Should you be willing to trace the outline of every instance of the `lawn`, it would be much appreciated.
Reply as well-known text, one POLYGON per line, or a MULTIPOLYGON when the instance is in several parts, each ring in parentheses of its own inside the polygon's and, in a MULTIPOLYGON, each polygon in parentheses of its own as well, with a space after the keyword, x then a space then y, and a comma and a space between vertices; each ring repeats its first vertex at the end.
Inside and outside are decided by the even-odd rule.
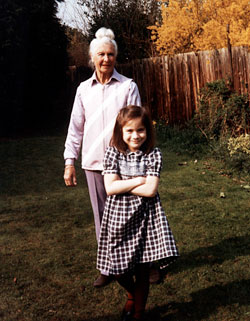
MULTIPOLYGON (((40 137, 9 140, 2 140, 0 144, 0 159, 1 163, 0 180, 1 195, 0 202, 0 319, 4 321, 118 321, 125 301, 125 293, 115 281, 103 289, 94 289, 92 284, 98 273, 95 267, 97 247, 95 237, 93 218, 85 179, 81 169, 77 167, 78 183, 77 188, 65 188, 63 180, 63 151, 64 137, 40 137)), ((250 320, 250 251, 249 224, 250 202, 249 178, 228 174, 221 163, 207 156, 200 157, 182 153, 176 153, 165 144, 162 148, 164 163, 159 190, 162 202, 177 242, 181 257, 168 271, 163 283, 151 286, 147 307, 146 320, 187 321, 245 321, 250 320)))

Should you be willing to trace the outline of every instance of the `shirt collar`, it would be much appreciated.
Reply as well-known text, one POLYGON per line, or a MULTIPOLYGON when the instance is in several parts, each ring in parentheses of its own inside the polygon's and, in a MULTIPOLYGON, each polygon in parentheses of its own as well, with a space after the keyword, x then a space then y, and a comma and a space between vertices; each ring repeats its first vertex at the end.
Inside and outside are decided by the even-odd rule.
MULTIPOLYGON (((112 80, 115 80, 121 82, 121 76, 116 70, 115 68, 113 71, 113 73, 108 83, 112 80)), ((90 79, 91 83, 92 86, 95 82, 96 83, 100 82, 98 81, 96 76, 96 72, 95 71, 90 79)))

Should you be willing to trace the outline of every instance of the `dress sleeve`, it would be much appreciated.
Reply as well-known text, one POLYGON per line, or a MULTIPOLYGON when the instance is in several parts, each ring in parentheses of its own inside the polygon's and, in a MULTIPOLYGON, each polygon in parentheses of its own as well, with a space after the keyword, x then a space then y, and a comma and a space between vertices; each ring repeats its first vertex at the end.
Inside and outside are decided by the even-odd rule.
POLYGON ((108 147, 106 150, 103 163, 103 167, 104 169, 102 173, 103 175, 108 174, 119 174, 118 159, 118 151, 113 147, 108 147))
POLYGON ((155 176, 160 177, 160 173, 162 168, 162 156, 161 152, 159 148, 155 148, 152 152, 148 154, 148 161, 146 173, 146 176, 155 176))

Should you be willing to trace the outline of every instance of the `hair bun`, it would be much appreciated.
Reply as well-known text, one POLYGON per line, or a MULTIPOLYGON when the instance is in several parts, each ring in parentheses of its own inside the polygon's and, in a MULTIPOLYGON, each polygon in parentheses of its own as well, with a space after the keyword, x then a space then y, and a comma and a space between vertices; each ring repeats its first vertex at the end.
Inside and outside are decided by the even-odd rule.
POLYGON ((114 40, 115 36, 113 31, 110 29, 108 29, 104 27, 101 28, 97 31, 95 35, 96 39, 101 39, 105 37, 110 38, 112 40, 114 40))

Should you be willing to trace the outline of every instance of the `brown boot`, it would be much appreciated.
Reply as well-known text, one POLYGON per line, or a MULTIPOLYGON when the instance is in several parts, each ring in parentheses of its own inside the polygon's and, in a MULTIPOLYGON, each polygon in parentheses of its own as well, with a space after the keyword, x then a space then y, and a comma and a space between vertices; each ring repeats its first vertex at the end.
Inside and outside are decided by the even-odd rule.
POLYGON ((107 276, 102 274, 101 273, 95 281, 94 280, 93 286, 97 288, 106 286, 107 285, 113 280, 113 277, 111 275, 107 276))
POLYGON ((162 277, 159 269, 155 267, 152 266, 150 269, 149 276, 149 280, 150 284, 158 284, 162 282, 162 277))
POLYGON ((134 299, 130 298, 128 298, 126 303, 122 312, 121 321, 131 321, 132 317, 134 313, 134 299))

